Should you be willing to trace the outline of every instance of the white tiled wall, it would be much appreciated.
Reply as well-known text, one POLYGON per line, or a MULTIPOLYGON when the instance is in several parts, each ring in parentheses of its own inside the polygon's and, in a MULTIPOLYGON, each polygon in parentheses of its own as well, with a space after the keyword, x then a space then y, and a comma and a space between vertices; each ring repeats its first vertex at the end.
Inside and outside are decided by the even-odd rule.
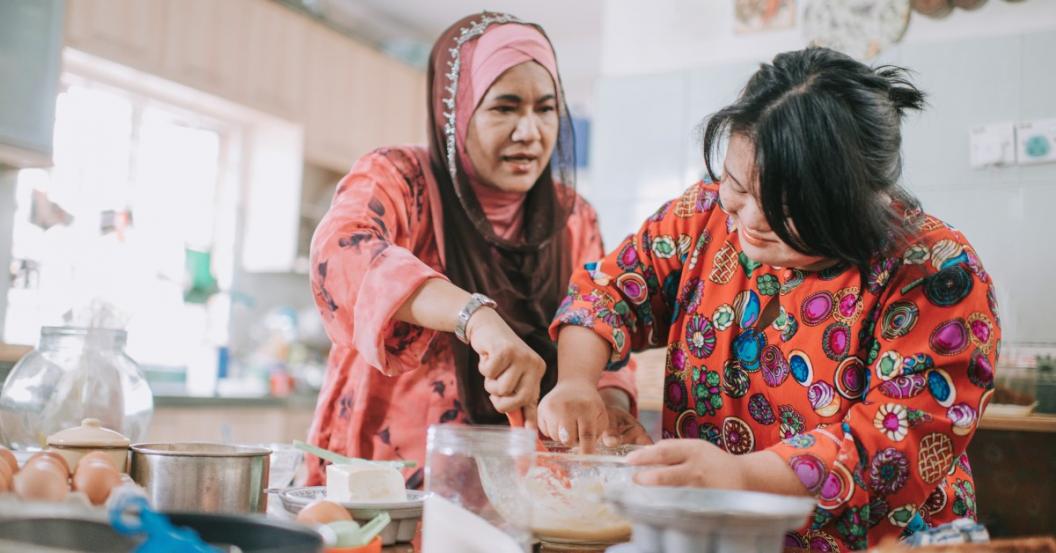
MULTIPOLYGON (((975 170, 968 165, 968 131, 973 127, 989 123, 1056 117, 1056 29, 1022 34, 967 36, 939 42, 911 41, 887 51, 877 63, 895 63, 915 70, 915 82, 929 94, 929 108, 921 115, 911 115, 904 126, 905 185, 919 196, 927 210, 962 230, 972 242, 998 283, 1006 341, 1014 343, 1056 343, 1056 164, 975 170)), ((738 62, 650 75, 604 77, 598 82, 590 187, 583 192, 599 211, 605 242, 611 248, 638 226, 645 215, 692 183, 704 169, 694 127, 709 113, 731 102, 757 66, 756 62, 738 62)))

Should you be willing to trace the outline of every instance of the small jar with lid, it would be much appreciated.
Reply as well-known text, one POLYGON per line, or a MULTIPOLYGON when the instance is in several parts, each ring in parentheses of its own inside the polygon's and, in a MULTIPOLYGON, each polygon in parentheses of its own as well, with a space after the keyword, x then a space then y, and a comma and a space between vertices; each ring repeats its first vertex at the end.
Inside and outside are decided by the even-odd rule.
POLYGON ((83 419, 81 426, 65 429, 49 436, 46 444, 54 451, 63 456, 71 468, 76 467, 81 458, 86 454, 93 451, 100 451, 106 454, 117 468, 123 472, 127 472, 127 465, 130 440, 116 431, 103 427, 98 419, 83 419))

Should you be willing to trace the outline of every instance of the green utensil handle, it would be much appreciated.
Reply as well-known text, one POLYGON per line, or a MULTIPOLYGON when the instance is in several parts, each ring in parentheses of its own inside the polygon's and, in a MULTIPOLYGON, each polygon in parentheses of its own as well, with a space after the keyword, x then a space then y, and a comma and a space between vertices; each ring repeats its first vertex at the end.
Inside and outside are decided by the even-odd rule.
POLYGON ((373 463, 383 464, 393 466, 399 469, 404 468, 415 468, 417 462, 406 460, 379 461, 347 457, 298 440, 294 440, 293 446, 300 450, 336 464, 373 463))

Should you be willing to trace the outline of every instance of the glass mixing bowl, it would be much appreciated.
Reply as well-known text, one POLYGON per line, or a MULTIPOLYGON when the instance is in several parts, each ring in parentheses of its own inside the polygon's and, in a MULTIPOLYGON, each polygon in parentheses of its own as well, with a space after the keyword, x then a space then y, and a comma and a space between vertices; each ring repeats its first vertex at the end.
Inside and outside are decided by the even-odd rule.
POLYGON ((482 485, 491 503, 505 518, 524 511, 532 513, 530 526, 534 535, 545 544, 558 545, 565 549, 579 547, 591 549, 628 541, 631 533, 630 523, 604 500, 604 494, 631 485, 633 476, 641 467, 629 465, 624 458, 616 455, 585 455, 561 452, 538 452, 532 466, 512 467, 508 464, 490 462, 486 459, 477 459, 482 485), (529 509, 522 509, 523 504, 531 505, 529 509))

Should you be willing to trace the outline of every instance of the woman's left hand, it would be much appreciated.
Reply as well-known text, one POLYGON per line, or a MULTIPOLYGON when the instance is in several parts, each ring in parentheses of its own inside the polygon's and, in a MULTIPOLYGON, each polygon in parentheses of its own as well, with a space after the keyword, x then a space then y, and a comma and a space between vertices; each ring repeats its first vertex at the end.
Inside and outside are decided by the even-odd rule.
POLYGON ((707 441, 696 439, 669 439, 631 453, 627 459, 632 465, 659 465, 658 468, 645 469, 635 475, 635 481, 642 485, 714 488, 755 491, 795 496, 807 496, 811 494, 780 456, 771 451, 763 450, 738 456, 729 453, 707 441))
POLYGON ((748 489, 746 459, 729 453, 706 441, 697 439, 668 439, 630 454, 627 459, 633 465, 662 465, 657 468, 644 469, 635 476, 635 481, 642 485, 715 488, 732 489, 748 489))

